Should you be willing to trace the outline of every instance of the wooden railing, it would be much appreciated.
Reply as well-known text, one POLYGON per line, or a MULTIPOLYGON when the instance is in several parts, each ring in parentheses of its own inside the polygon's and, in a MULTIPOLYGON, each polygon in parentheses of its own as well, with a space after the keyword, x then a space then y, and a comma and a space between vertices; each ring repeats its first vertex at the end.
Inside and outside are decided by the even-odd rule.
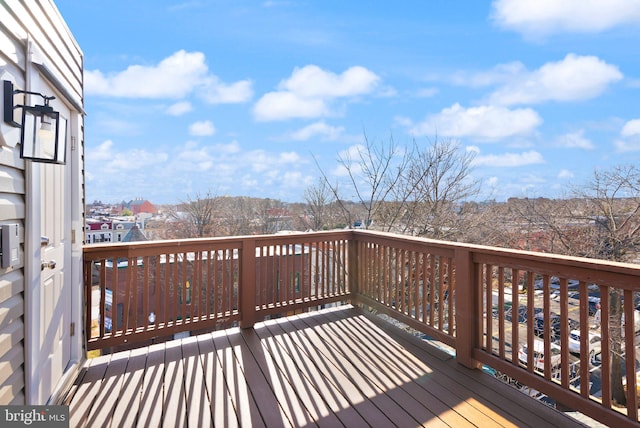
POLYGON ((242 326, 250 326, 259 318, 290 313, 307 308, 349 299, 350 289, 347 281, 348 243, 343 235, 331 233, 289 236, 279 235, 217 239, 199 239, 120 244, 89 245, 84 248, 85 293, 87 302, 86 328, 89 350, 128 346, 146 343, 180 333, 227 327, 238 323, 242 326))
POLYGON ((395 318, 420 333, 451 346, 459 363, 474 368, 490 366, 500 377, 529 390, 531 394, 542 393, 567 406, 612 426, 637 426, 636 337, 640 328, 640 312, 634 311, 640 291, 640 266, 422 239, 368 231, 341 231, 313 233, 88 246, 84 249, 88 350, 142 344, 184 332, 196 332, 238 324, 246 329, 265 317, 285 315, 347 301, 395 318), (625 383, 626 406, 617 406, 610 397, 622 378, 625 383), (621 306, 627 323, 618 326, 621 317, 610 312, 621 306), (571 343, 580 353, 569 353, 572 335, 581 337, 571 343), (618 294, 622 297, 621 305, 611 304, 618 294), (624 376, 614 365, 622 360, 624 376), (596 362, 590 355, 591 349, 599 355, 596 362), (601 337, 600 343, 589 343, 594 337, 601 337))

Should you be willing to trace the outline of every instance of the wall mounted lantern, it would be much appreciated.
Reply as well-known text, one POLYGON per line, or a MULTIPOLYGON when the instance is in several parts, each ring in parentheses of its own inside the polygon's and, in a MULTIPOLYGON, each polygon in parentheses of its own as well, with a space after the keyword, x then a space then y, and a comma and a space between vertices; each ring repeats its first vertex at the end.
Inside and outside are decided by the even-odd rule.
POLYGON ((48 103, 56 97, 39 93, 14 89, 11 81, 4 80, 4 121, 10 125, 21 129, 20 141, 21 145, 20 157, 37 162, 64 164, 66 151, 65 143, 66 138, 59 139, 59 112, 54 111, 48 103), (14 98, 15 94, 27 94, 39 96, 44 99, 44 105, 14 105, 14 98), (14 111, 17 107, 22 109, 22 119, 20 124, 14 120, 14 111))

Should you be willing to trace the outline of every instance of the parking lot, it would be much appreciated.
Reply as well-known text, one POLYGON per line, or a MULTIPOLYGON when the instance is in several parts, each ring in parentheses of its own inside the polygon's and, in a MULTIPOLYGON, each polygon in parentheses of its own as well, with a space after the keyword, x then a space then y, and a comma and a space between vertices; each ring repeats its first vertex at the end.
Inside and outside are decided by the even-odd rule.
MULTIPOLYGON (((504 334, 507 339, 512 338, 512 318, 517 316, 519 325, 518 338, 518 345, 514 351, 511 345, 511 340, 505 340, 505 358, 511 359, 512 352, 520 350, 521 354, 527 344, 527 324, 532 323, 534 330, 534 334, 539 337, 543 336, 545 320, 543 314, 543 295, 541 291, 535 290, 534 300, 533 320, 527 320, 528 314, 526 303, 522 297, 519 302, 520 309, 516 310, 511 302, 510 295, 505 293, 504 324, 504 334)), ((600 344, 596 343, 600 336, 600 329, 598 323, 599 298, 590 295, 588 300, 589 308, 589 328, 590 338, 594 341, 590 345, 593 355, 589 362, 590 383, 590 394, 597 396, 601 390, 600 367, 601 363, 600 354, 600 344)), ((560 329, 560 303, 559 290, 552 290, 550 304, 550 311, 552 315, 550 322, 553 336, 550 341, 559 349, 560 343, 559 339, 560 329)), ((577 293, 570 292, 568 302, 569 330, 579 330, 580 299, 577 293)), ((579 389, 580 381, 580 359, 579 354, 569 352, 571 378, 570 382, 579 389)), ((493 314, 493 332, 494 336, 493 345, 494 352, 498 351, 498 341, 496 335, 498 331, 498 316, 497 295, 494 295, 493 314)), ((558 365, 552 375, 559 375, 560 356, 552 356, 552 363, 556 361, 558 365)), ((636 350, 636 358, 640 356, 640 351, 636 350)), ((537 391, 528 391, 531 395, 535 395, 537 391)), ((520 357, 521 362, 527 361, 525 355, 524 360, 520 357)), ((535 369, 542 369, 537 363, 535 369)))

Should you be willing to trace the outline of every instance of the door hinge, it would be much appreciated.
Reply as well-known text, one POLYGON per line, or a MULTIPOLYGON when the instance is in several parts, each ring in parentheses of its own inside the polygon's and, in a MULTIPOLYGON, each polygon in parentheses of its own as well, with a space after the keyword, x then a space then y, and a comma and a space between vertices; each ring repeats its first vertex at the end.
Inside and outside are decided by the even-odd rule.
POLYGON ((70 335, 71 337, 75 336, 75 322, 72 322, 70 325, 70 335))

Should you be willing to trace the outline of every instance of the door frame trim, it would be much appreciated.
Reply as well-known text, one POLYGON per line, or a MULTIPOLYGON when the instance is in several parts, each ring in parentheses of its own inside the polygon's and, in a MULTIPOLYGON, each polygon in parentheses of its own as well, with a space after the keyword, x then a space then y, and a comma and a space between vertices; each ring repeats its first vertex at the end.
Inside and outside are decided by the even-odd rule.
MULTIPOLYGON (((79 174, 83 174, 81 150, 71 147, 72 138, 78 141, 83 129, 79 126, 81 112, 59 91, 58 82, 51 82, 33 62, 27 60, 25 76, 25 89, 29 90, 41 84, 49 86, 57 91, 57 100, 66 106, 69 110, 67 139, 67 164, 59 166, 66 169, 65 173, 69 178, 68 213, 65 217, 66 227, 70 245, 65 250, 66 279, 70 287, 71 300, 68 304, 69 322, 75 322, 78 327, 74 336, 70 337, 70 360, 61 378, 56 385, 51 385, 50 397, 39 397, 40 377, 38 371, 41 312, 40 304, 41 294, 41 227, 39 214, 41 206, 39 190, 42 168, 40 164, 25 161, 25 194, 24 253, 25 333, 24 337, 25 349, 25 404, 43 405, 61 400, 74 376, 85 359, 82 314, 82 234, 78 234, 78 228, 82 229, 83 212, 82 208, 83 198, 82 186, 82 180, 79 174)), ((33 49, 33 44, 28 42, 29 49, 33 49)), ((68 330, 71 325, 62 327, 68 330)))

